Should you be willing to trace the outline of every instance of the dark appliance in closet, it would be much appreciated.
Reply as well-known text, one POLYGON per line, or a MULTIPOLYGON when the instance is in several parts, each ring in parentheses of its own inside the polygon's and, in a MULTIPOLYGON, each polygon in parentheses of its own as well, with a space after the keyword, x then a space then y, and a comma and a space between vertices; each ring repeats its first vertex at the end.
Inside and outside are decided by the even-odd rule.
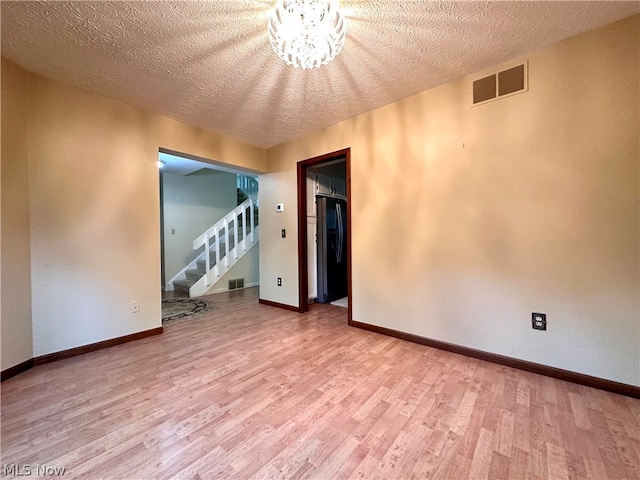
POLYGON ((347 296, 347 263, 346 200, 318 195, 316 199, 317 215, 317 247, 318 251, 317 262, 318 279, 317 286, 317 302, 327 303, 347 296))

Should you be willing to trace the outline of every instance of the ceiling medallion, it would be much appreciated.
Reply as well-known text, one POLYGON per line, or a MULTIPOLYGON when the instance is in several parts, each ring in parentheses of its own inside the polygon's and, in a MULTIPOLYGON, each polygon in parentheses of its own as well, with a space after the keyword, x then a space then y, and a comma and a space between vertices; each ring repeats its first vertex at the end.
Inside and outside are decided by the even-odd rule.
POLYGON ((338 0, 277 0, 274 10, 270 14, 268 25, 269 39, 274 50, 286 64, 305 69, 311 69, 329 63, 338 55, 344 46, 346 33, 346 22, 339 9, 338 0))

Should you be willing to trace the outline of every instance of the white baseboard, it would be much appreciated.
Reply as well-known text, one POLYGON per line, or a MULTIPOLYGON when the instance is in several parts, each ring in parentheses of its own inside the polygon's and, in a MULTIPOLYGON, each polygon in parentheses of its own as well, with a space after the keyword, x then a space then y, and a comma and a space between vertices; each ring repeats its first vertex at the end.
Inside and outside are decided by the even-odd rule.
POLYGON ((235 290, 229 290, 228 287, 223 287, 216 289, 211 290, 206 293, 206 295, 208 295, 227 292, 232 291, 241 290, 252 287, 259 286, 259 282, 254 282, 246 284, 243 288, 233 289, 235 290))

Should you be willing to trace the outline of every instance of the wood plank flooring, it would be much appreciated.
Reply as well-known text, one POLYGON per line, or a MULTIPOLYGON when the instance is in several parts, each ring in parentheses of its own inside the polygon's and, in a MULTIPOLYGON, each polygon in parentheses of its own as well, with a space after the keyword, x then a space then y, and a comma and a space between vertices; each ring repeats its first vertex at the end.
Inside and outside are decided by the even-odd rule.
POLYGON ((403 479, 608 479, 639 479, 640 435, 640 401, 364 331, 346 326, 346 309, 330 305, 312 305, 310 313, 300 314, 257 304, 257 288, 215 296, 221 308, 202 318, 166 327, 165 334, 35 368, 1 384, 1 459, 5 479, 19 476, 6 465, 65 467, 65 478, 108 479, 218 478, 403 479))

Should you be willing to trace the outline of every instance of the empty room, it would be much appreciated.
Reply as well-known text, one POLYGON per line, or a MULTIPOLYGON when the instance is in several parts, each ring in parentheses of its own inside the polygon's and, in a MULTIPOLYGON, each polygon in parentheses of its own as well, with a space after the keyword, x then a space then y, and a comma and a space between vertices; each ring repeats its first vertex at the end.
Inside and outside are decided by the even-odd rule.
POLYGON ((0 322, 0 465, 2 478, 157 479, 265 479, 636 479, 640 477, 640 2, 428 1, 411 0, 1 1, 0 322))

